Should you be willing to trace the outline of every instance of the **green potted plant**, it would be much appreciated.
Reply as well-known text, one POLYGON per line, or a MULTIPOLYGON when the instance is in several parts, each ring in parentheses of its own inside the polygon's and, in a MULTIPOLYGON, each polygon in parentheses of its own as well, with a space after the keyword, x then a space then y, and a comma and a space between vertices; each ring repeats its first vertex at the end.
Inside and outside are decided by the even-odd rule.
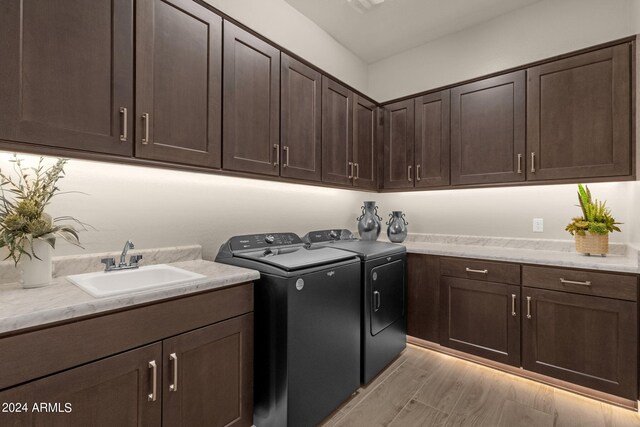
POLYGON ((20 268, 23 287, 27 288, 45 285, 51 281, 51 251, 55 246, 56 238, 59 237, 73 244, 81 247, 77 230, 67 222, 74 222, 84 228, 84 224, 72 217, 68 216, 53 218, 44 211, 55 195, 59 194, 58 181, 63 178, 66 159, 58 159, 54 165, 46 168, 42 157, 34 168, 24 167, 21 161, 15 154, 10 162, 14 163, 14 176, 0 172, 0 249, 5 248, 9 252, 5 259, 11 258, 16 266, 20 268))
POLYGON ((578 194, 579 206, 584 214, 580 217, 574 217, 570 223, 566 226, 565 230, 575 236, 576 248, 577 252, 584 253, 588 255, 597 254, 604 256, 608 253, 608 234, 615 231, 621 231, 617 226, 619 223, 612 217, 610 209, 606 207, 606 203, 593 199, 588 187, 578 183, 578 194))

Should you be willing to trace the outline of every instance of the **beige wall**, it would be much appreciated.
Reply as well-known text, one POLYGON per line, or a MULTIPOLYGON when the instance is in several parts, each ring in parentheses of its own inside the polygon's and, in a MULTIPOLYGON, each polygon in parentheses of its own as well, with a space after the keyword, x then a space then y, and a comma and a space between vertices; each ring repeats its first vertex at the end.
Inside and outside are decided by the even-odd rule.
POLYGON ((211 5, 268 38, 293 52, 364 93, 368 93, 368 71, 365 63, 323 30, 283 0, 204 0, 211 5))
POLYGON ((419 47, 369 65, 369 95, 380 102, 472 78, 634 34, 640 32, 639 2, 635 0, 543 0, 529 6, 501 16, 479 25, 441 38, 419 47))
MULTIPOLYGON (((634 34, 640 33, 640 0, 544 0, 482 24, 442 38, 422 46, 370 65, 369 70, 369 94, 379 101, 387 100, 457 82, 634 34)), ((563 230, 570 218, 580 212, 574 206, 576 185, 553 185, 536 187, 461 190, 381 195, 381 204, 406 210, 411 231, 427 233, 490 235, 509 237, 566 239, 571 237, 563 230), (532 221, 534 217, 544 218, 545 233, 532 233, 532 221)), ((623 232, 611 235, 612 241, 640 244, 640 182, 589 185, 597 198, 608 201, 616 218, 624 223, 623 232)))
MULTIPOLYGON (((333 189, 213 175, 71 159, 65 169, 66 177, 59 182, 61 191, 83 192, 87 194, 63 194, 54 198, 48 211, 53 216, 70 215, 93 226, 96 230, 83 231, 80 238, 88 253, 119 250, 127 239, 132 239, 139 248, 148 248, 196 244, 203 245, 205 255, 214 256, 220 244, 233 235, 260 232, 292 231, 303 234, 313 228, 354 227, 361 204, 355 192, 333 189)), ((82 249, 60 241, 55 255, 82 253, 82 249)), ((8 161, 11 157, 10 153, 0 152, 0 169, 6 173, 12 166, 8 161)), ((38 157, 20 154, 27 164, 34 164, 38 157)), ((48 158, 50 165, 55 159, 48 158)))

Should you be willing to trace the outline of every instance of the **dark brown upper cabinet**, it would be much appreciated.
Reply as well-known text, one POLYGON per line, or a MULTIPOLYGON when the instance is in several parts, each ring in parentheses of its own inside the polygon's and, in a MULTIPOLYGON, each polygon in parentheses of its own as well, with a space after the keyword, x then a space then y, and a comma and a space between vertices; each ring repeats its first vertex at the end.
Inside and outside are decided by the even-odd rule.
POLYGON ((423 96, 415 99, 415 147, 414 151, 415 167, 415 187, 449 186, 450 180, 450 90, 445 90, 423 96))
POLYGON ((267 175, 280 175, 280 50, 225 20, 224 20, 223 80, 223 169, 267 175))
POLYGON ((548 63, 528 69, 527 96, 527 142, 529 154, 527 161, 527 180, 573 179, 610 176, 629 175, 631 168, 631 104, 630 43, 611 47, 548 63))
POLYGON ((524 169, 525 141, 525 70, 511 73, 478 81, 451 89, 451 183, 455 185, 501 183, 523 181, 525 177, 524 169))
POLYGON ((414 143, 415 139, 414 118, 414 99, 397 102, 385 106, 384 130, 385 134, 384 139, 384 188, 410 188, 414 186, 414 143))
POLYGON ((99 0, 88 2, 81 0, 65 0, 53 2, 42 0, 30 1, 9 0, 0 2, 0 101, 0 139, 79 150, 132 156, 133 80, 133 9, 129 0, 99 0))
POLYGON ((376 104, 354 93, 354 99, 353 154, 352 160, 353 166, 353 176, 352 180, 354 187, 366 189, 377 189, 377 134, 377 122, 378 112, 376 104))
POLYGON ((283 53, 281 59, 281 154, 282 162, 280 172, 281 176, 316 181, 321 181, 321 161, 322 157, 321 138, 321 126, 322 76, 320 72, 298 61, 283 53))
POLYGON ((136 5, 136 137, 136 157, 217 168, 221 167, 221 85, 222 63, 222 18, 191 0, 137 0, 136 5))
POLYGON ((322 94, 322 181, 330 183, 345 185, 351 185, 353 177, 353 164, 351 160, 353 148, 353 106, 354 94, 345 87, 328 78, 323 75, 322 94))

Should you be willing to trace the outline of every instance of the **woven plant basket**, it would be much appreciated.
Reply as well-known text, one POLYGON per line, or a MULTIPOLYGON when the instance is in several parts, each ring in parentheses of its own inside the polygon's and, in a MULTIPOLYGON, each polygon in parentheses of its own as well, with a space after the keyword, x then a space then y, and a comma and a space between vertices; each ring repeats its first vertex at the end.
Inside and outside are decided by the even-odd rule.
POLYGON ((608 252, 608 233, 603 235, 599 234, 593 234, 588 232, 583 236, 575 234, 576 252, 583 253, 589 255, 600 255, 605 256, 608 252))

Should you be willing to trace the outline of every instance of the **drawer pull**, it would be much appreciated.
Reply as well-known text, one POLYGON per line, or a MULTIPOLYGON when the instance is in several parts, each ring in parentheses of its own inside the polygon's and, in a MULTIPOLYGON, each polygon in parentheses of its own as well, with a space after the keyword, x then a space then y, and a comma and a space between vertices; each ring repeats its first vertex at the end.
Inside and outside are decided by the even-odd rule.
POLYGON ((175 393, 178 389, 178 358, 176 354, 177 353, 171 353, 169 357, 170 361, 174 362, 173 363, 173 383, 169 385, 169 390, 175 393))
POLYGON ((147 113, 143 113, 141 117, 143 122, 143 131, 142 144, 147 145, 149 142, 149 127, 150 115, 147 113))
POLYGON ((560 282, 563 284, 569 284, 585 286, 591 286, 591 281, 583 281, 585 282, 578 281, 566 280, 562 278, 560 278, 560 282))
POLYGON ((413 181, 412 176, 412 167, 410 164, 407 169, 407 176, 408 182, 412 182, 413 181))
POLYGON ((471 269, 467 267, 466 270, 466 272, 474 273, 487 274, 489 273, 488 269, 481 270, 471 269))
POLYGON ((513 294, 511 295, 512 299, 512 303, 511 307, 512 309, 512 313, 511 313, 513 317, 516 317, 517 313, 516 312, 516 294, 513 294))
POLYGON ((350 180, 353 179, 354 175, 354 163, 352 162, 348 162, 348 174, 347 178, 350 180))
POLYGON ((157 395, 157 365, 154 359, 148 363, 148 367, 152 370, 152 389, 150 394, 148 394, 148 401, 156 401, 157 395))
POLYGON ((518 163, 517 169, 517 173, 520 174, 522 173, 522 154, 518 154, 517 157, 517 165, 518 163))
POLYGON ((280 145, 278 144, 273 144, 273 148, 275 152, 275 161, 273 164, 274 167, 278 167, 278 166, 280 162, 280 145))
POLYGON ((526 297, 527 301, 527 316, 526 314, 527 319, 531 319, 532 318, 531 313, 531 297, 528 296, 526 297))

